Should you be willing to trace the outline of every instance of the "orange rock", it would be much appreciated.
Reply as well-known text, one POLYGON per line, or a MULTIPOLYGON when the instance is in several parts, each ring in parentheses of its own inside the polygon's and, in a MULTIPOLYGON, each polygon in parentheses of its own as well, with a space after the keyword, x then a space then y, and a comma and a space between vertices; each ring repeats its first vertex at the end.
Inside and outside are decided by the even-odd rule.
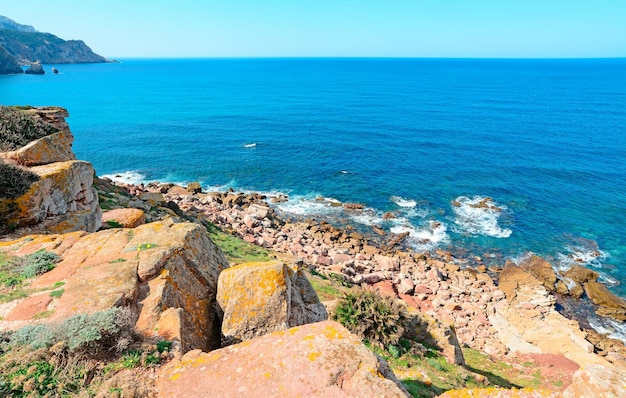
POLYGON ((115 227, 134 228, 145 223, 146 219, 144 211, 140 209, 128 208, 116 209, 104 212, 102 218, 103 227, 115 227))
POLYGON ((375 355, 354 335, 338 323, 326 321, 292 328, 207 353, 192 351, 162 370, 156 385, 157 397, 181 397, 190 398, 211 396, 220 397, 245 397, 249 396, 264 397, 406 397, 410 396, 384 361, 375 355))

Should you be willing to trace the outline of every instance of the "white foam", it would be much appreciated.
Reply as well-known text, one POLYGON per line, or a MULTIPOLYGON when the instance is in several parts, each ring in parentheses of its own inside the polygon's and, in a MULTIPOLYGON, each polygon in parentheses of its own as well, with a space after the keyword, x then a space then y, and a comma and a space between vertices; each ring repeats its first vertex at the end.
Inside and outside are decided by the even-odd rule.
POLYGON ((592 328, 601 334, 607 335, 607 337, 620 340, 626 344, 626 323, 622 322, 609 318, 600 318, 593 316, 589 316, 589 323, 592 328))
POLYGON ((257 143, 250 143, 242 145, 246 148, 253 148, 257 146, 257 143))
POLYGON ((396 204, 401 207, 415 207, 418 203, 414 200, 398 196, 393 196, 389 199, 396 204))
POLYGON ((424 252, 431 251, 443 244, 450 244, 450 239, 448 234, 446 225, 437 221, 429 221, 428 224, 420 228, 416 228, 411 224, 398 225, 390 228, 390 232, 397 234, 409 232, 409 243, 417 252, 424 252))
POLYGON ((106 174, 99 177, 104 178, 108 178, 114 181, 129 184, 134 184, 136 185, 147 182, 146 176, 137 171, 125 171, 125 172, 106 174))
POLYGON ((453 201, 459 206, 453 206, 453 210, 456 216, 454 221, 459 228, 457 232, 473 235, 484 235, 499 238, 508 238, 512 232, 510 229, 503 229, 498 224, 498 220, 502 212, 506 207, 501 205, 497 205, 492 201, 487 198, 477 196, 471 199, 464 196, 460 196, 453 201))
POLYGON ((300 216, 315 215, 326 215, 339 213, 342 209, 341 206, 333 206, 333 204, 340 204, 340 202, 332 198, 324 198, 324 200, 316 200, 320 196, 310 195, 294 195, 296 196, 290 197, 288 201, 275 204, 275 207, 281 211, 291 214, 300 216))

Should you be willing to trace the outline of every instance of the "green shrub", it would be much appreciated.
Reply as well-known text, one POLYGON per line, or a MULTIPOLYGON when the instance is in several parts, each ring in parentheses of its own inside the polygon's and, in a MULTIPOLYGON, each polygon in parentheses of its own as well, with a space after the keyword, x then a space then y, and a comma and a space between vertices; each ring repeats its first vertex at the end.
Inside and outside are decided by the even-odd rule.
POLYGON ((406 317, 404 310, 404 306, 389 296, 381 296, 378 292, 359 289, 345 294, 338 304, 333 315, 333 319, 339 322, 358 336, 382 347, 396 346, 399 342, 404 333, 406 317))
POLYGON ((12 151, 20 148, 32 141, 60 131, 55 127, 39 119, 28 113, 18 109, 10 107, 0 107, 0 152, 12 151))
POLYGON ((61 260, 61 257, 54 253, 41 250, 26 257, 23 263, 21 275, 26 278, 30 278, 44 273, 54 269, 55 265, 61 260))
MULTIPOLYGON (((26 193, 33 183, 39 180, 39 176, 29 171, 16 166, 5 164, 0 162, 0 199, 15 199, 26 193)), ((6 208, 1 211, 6 214, 3 218, 7 218, 14 210, 9 202, 1 205, 6 208)), ((0 218, 0 222, 4 221, 0 218)))

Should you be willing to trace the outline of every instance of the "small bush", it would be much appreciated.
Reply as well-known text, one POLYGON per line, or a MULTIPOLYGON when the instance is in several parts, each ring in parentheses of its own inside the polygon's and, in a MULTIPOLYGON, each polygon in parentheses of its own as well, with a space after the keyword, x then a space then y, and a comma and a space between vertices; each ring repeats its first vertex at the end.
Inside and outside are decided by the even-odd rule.
POLYGON ((374 291, 357 290, 345 294, 338 304, 333 315, 333 319, 339 322, 358 336, 382 347, 396 346, 399 342, 404 333, 406 317, 403 305, 390 297, 381 295, 374 291))
POLYGON ((14 108, 8 107, 0 107, 0 151, 2 152, 15 150, 20 148, 32 141, 60 131, 57 128, 37 118, 30 114, 14 108))
POLYGON ((38 251, 26 257, 23 265, 21 275, 26 278, 30 278, 44 273, 54 269, 55 265, 61 260, 61 257, 54 253, 45 251, 38 251))
MULTIPOLYGON (((33 183, 39 180, 39 176, 29 171, 16 166, 5 164, 0 162, 0 199, 15 199, 26 193, 33 183)), ((15 210, 10 208, 10 204, 5 204, 6 208, 1 212, 5 213, 15 210)))

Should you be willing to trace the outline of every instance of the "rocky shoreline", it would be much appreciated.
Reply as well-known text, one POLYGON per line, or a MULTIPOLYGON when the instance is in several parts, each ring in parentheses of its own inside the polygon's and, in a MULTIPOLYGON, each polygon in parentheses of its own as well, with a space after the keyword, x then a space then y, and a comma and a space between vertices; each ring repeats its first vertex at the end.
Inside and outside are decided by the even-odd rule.
MULTIPOLYGON (((556 303, 567 301, 575 306, 573 298, 580 297, 583 293, 590 294, 589 284, 597 284, 593 271, 578 266, 559 280, 548 262, 538 257, 530 257, 519 267, 509 262, 502 268, 493 267, 463 268, 451 253, 439 250, 432 254, 415 252, 402 246, 403 234, 384 236, 375 232, 370 235, 357 232, 351 228, 338 228, 323 220, 283 220, 270 203, 289 200, 284 196, 271 198, 257 193, 215 192, 203 193, 199 184, 190 184, 186 188, 169 183, 131 184, 102 180, 106 184, 113 184, 123 188, 136 198, 129 200, 128 206, 143 209, 148 213, 156 207, 170 208, 172 214, 208 221, 246 241, 271 250, 283 259, 300 264, 319 273, 342 279, 348 284, 369 286, 404 300, 408 306, 453 325, 460 344, 500 357, 514 352, 562 354, 580 365, 611 362, 626 367, 626 349, 621 341, 608 338, 590 329, 581 330, 579 322, 564 317, 557 309, 556 303)), ((360 211, 358 204, 343 205, 348 211, 360 211)), ((619 297, 611 313, 621 314, 619 297)))

